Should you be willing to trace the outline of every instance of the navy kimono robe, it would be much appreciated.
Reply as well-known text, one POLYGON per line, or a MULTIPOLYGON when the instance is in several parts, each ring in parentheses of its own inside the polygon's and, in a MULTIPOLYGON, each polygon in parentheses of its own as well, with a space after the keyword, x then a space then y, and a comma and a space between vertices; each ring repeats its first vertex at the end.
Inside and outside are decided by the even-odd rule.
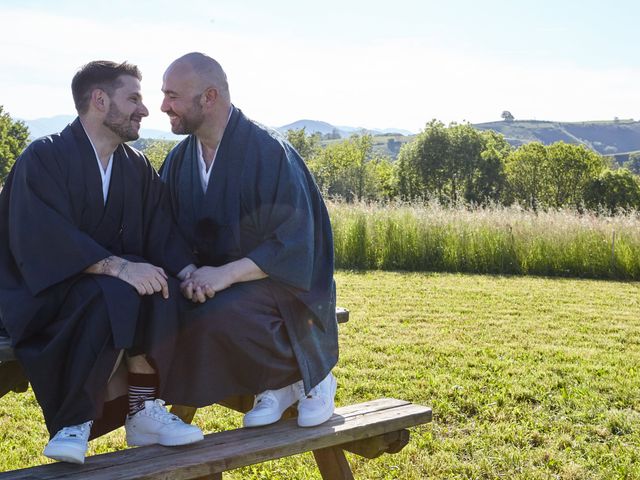
POLYGON ((168 401, 197 406, 210 404, 230 395, 255 393, 284 386, 302 378, 307 390, 319 383, 338 361, 338 349, 335 298, 333 242, 328 213, 315 182, 297 152, 277 134, 247 119, 241 111, 234 107, 220 144, 206 193, 202 191, 197 162, 197 139, 191 134, 170 152, 161 171, 161 177, 169 186, 175 220, 198 260, 198 265, 218 266, 246 257, 252 260, 268 275, 267 279, 235 284, 201 305, 185 304, 182 316, 181 339, 176 354, 173 378, 180 378, 180 385, 169 385, 166 395, 168 401))
MULTIPOLYGON (((141 296, 128 284, 114 277, 82 273, 86 268, 112 254, 136 261, 144 261, 163 267, 170 273, 176 273, 192 261, 189 251, 179 237, 167 209, 163 209, 165 187, 144 156, 126 145, 120 145, 114 153, 110 187, 106 204, 103 198, 100 173, 94 151, 80 121, 76 120, 60 133, 36 140, 19 157, 0 195, 0 317, 42 408, 49 431, 52 435, 61 428, 101 417, 107 393, 107 384, 120 351, 124 349, 147 352, 158 370, 161 388, 164 384, 176 338, 177 318, 177 298, 181 296, 174 279, 169 301, 159 295, 141 296)), ((107 425, 94 424, 93 436, 122 424, 127 410, 119 409, 114 423, 107 425)))

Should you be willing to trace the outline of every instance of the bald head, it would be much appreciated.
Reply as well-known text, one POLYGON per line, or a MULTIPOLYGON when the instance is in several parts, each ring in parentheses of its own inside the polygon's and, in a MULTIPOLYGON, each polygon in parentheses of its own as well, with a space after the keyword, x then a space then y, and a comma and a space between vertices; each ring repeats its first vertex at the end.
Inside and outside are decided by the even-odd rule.
POLYGON ((231 104, 229 90, 226 75, 219 63, 212 58, 201 53, 193 52, 180 57, 171 64, 164 73, 162 90, 165 96, 160 109, 169 116, 173 132, 179 134, 195 134, 202 141, 206 140, 209 135, 214 143, 217 137, 221 136, 228 120, 231 104))
POLYGON ((191 77, 192 85, 200 91, 213 87, 217 90, 219 95, 226 100, 230 101, 229 89, 226 75, 220 64, 214 59, 200 52, 191 52, 177 59, 170 65, 165 73, 165 77, 171 73, 177 73, 186 77, 191 77))

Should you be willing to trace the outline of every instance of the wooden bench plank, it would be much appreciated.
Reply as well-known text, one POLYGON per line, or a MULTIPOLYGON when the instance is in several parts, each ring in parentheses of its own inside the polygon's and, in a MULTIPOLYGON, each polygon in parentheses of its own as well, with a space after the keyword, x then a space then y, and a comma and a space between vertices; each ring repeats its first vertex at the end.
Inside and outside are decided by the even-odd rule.
MULTIPOLYGON (((262 437, 265 443, 269 442, 272 435, 293 429, 308 431, 313 429, 302 429, 294 425, 294 422, 280 422, 264 427, 249 429, 236 429, 207 435, 205 441, 185 447, 167 447, 155 446, 135 448, 88 457, 85 465, 81 467, 61 463, 44 465, 30 468, 31 472, 38 472, 38 476, 33 478, 49 479, 62 478, 56 471, 47 471, 59 466, 65 472, 74 472, 81 468, 83 473, 87 475, 90 471, 110 467, 116 458, 118 463, 123 465, 129 463, 155 461, 155 457, 171 455, 181 455, 184 450, 202 446, 204 442, 208 442, 205 448, 215 448, 219 445, 234 445, 241 446, 245 444, 247 435, 253 438, 262 437)), ((412 404, 406 401, 389 398, 373 400, 353 405, 338 408, 332 418, 320 427, 325 426, 330 422, 340 421, 339 416, 346 420, 364 416, 387 409, 395 409, 405 407, 412 404)), ((0 473, 0 479, 11 478, 32 478, 27 476, 10 477, 5 475, 20 472, 27 472, 27 469, 12 472, 0 473)))
POLYGON ((339 408, 328 422, 314 428, 299 428, 294 420, 285 420, 269 426, 252 429, 239 429, 206 435, 202 442, 184 447, 163 447, 155 445, 88 457, 85 465, 52 464, 0 474, 0 479, 29 480, 78 479, 87 478, 98 480, 122 480, 145 479, 184 480, 197 478, 249 465, 313 450, 319 450, 339 446, 344 444, 401 430, 431 421, 432 415, 430 408, 394 399, 382 399, 339 408))

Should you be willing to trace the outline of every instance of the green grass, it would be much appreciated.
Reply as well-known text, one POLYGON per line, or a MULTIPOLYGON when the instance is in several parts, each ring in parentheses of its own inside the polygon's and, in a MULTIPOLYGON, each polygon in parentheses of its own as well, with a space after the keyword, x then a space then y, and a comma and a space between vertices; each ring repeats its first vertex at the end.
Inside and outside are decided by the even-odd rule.
POLYGON ((408 205, 348 204, 334 201, 329 206, 334 232, 336 264, 339 268, 426 271, 547 275, 640 280, 640 215, 636 213, 611 217, 582 214, 567 210, 536 213, 513 207, 494 207, 482 209, 472 209, 464 207, 444 207, 436 203, 408 205))
MULTIPOLYGON (((411 441, 401 453, 367 460, 348 454, 356 479, 640 479, 640 285, 635 283, 557 278, 385 272, 357 273, 342 271, 337 274, 339 304, 351 309, 351 322, 340 326, 341 357, 335 372, 339 382, 337 404, 344 405, 381 397, 397 397, 433 407, 434 423, 413 429, 411 441)), ((0 400, 0 470, 44 463, 40 454, 47 440, 40 413, 31 394, 11 394, 0 400)), ((239 470, 225 476, 231 479, 320 479, 310 453, 239 470)), ((195 422, 208 432, 239 427, 241 415, 216 407, 199 410, 195 422)), ((123 434, 121 430, 91 443, 92 453, 123 448, 123 434)))

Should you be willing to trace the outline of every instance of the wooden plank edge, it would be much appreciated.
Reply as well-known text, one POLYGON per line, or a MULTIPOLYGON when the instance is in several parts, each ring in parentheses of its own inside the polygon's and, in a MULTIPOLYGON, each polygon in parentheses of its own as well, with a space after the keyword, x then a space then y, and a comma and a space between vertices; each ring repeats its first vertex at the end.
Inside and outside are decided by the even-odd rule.
MULTIPOLYGON (((289 439, 275 443, 273 436, 252 437, 248 443, 259 444, 252 447, 252 451, 237 457, 230 456, 227 450, 234 450, 247 443, 246 439, 233 444, 221 445, 207 445, 205 441, 190 446, 165 449, 166 453, 151 459, 141 459, 130 464, 124 464, 118 459, 120 464, 117 469, 112 468, 113 462, 91 471, 91 477, 97 480, 110 480, 114 478, 148 480, 160 478, 173 479, 193 479, 242 467, 320 449, 334 447, 347 443, 426 423, 431 420, 431 409, 426 407, 411 405, 402 408, 413 410, 411 414, 394 415, 393 409, 375 413, 382 417, 376 424, 351 427, 347 426, 344 431, 331 435, 330 425, 325 424, 306 431, 317 430, 318 434, 311 438, 302 438, 292 444, 289 439), (125 475, 141 468, 140 475, 135 476, 125 475), (187 454, 191 459, 177 459, 187 454), (176 464, 182 464, 176 469, 176 464)), ((85 469, 82 471, 67 471, 61 476, 15 477, 24 480, 36 478, 42 479, 65 478, 71 480, 78 480, 87 476, 89 472, 85 469)), ((357 423, 359 416, 351 417, 351 422, 357 423)))

